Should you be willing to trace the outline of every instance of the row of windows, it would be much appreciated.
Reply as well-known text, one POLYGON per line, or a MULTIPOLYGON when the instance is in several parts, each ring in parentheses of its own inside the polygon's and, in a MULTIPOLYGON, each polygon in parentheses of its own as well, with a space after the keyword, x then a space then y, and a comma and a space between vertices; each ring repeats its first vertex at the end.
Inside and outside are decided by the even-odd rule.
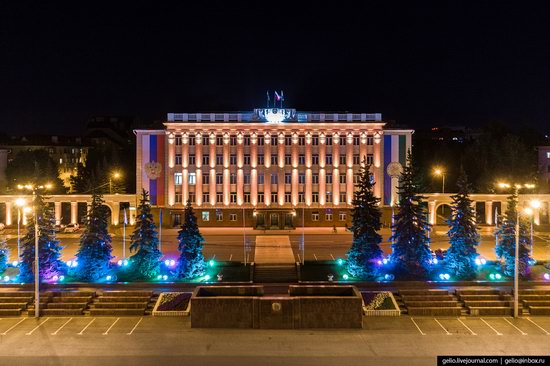
MULTIPOLYGON (((174 185, 182 185, 183 181, 183 174, 177 171, 174 175, 174 185)), ((192 185, 196 185, 196 173, 188 173, 188 184, 192 185)), ((292 184, 292 177, 291 173, 284 173, 284 184, 292 184)), ((279 177, 278 174, 270 174, 270 184, 278 184, 279 177)), ((216 173, 215 178, 216 184, 223 184, 223 173, 216 173)), ((305 177, 305 173, 298 173, 298 184, 305 184, 306 180, 305 177)), ((329 184, 333 184, 333 176, 330 172, 325 175, 325 183, 329 184)), ((210 184, 210 174, 202 174, 202 184, 210 184)), ((251 178, 250 174, 243 174, 243 184, 251 184, 251 178)), ((230 184, 237 184, 237 174, 231 173, 229 177, 230 184)), ((319 174, 315 173, 312 173, 312 184, 319 184, 319 174)), ((265 184, 265 175, 259 174, 257 177, 257 184, 265 184)), ((338 179, 340 184, 346 184, 346 175, 342 174, 338 179)), ((358 174, 353 174, 353 180, 354 184, 358 182, 358 174)))
MULTIPOLYGON (((210 211, 202 211, 201 214, 202 221, 210 221, 210 211)), ((311 212, 311 221, 319 221, 320 216, 319 212, 311 212)), ((216 218, 216 221, 223 221, 223 212, 217 210, 215 214, 216 218)), ((348 215, 344 212, 340 212, 338 216, 340 221, 346 221, 348 215)), ((229 213, 229 221, 237 221, 237 213, 229 213)), ((325 215, 325 221, 333 221, 333 214, 328 212, 325 215)))
MULTIPOLYGON (((224 203, 224 195, 220 192, 216 192, 216 203, 224 203)), ((229 202, 233 204, 237 204, 237 194, 233 192, 229 196, 229 202)), ((243 200, 245 204, 250 203, 251 194, 248 192, 243 193, 243 200)), ((263 192, 258 192, 257 195, 258 203, 265 203, 265 196, 263 192)), ((284 195, 284 203, 292 203, 292 197, 291 193, 287 192, 284 195)), ((319 203, 319 192, 312 192, 312 203, 319 203)), ((202 194, 202 201, 206 203, 210 201, 210 192, 206 192, 202 194)), ((182 201, 183 197, 181 192, 176 192, 175 197, 176 203, 183 203, 182 201)), ((196 196, 194 192, 189 192, 188 200, 192 203, 196 203, 196 196)), ((273 192, 270 194, 271 202, 278 202, 278 192, 273 192)), ((298 203, 305 203, 305 194, 301 192, 298 195, 298 203)), ((341 192, 339 196, 340 202, 345 203, 347 198, 345 192, 341 192)), ((332 202, 333 198, 332 192, 326 192, 326 202, 332 202)))
MULTIPOLYGON (((267 142, 265 136, 257 136, 257 144, 261 146, 267 143, 271 143, 271 145, 278 145, 280 140, 283 144, 289 146, 292 144, 292 136, 286 134, 281 141, 278 136, 271 136, 267 142)), ((215 144, 219 146, 224 145, 224 139, 222 135, 217 135, 215 138, 215 144)), ((312 135, 310 141, 312 145, 319 145, 320 139, 319 135, 312 135)), ((359 145, 361 140, 360 135, 354 135, 350 142, 354 145, 359 145)), ((306 136, 300 135, 297 139, 298 145, 306 145, 306 136)), ((229 144, 235 146, 238 141, 237 136, 233 135, 229 137, 229 144)), ((196 145, 196 139, 195 135, 190 135, 188 138, 188 145, 196 145)), ((202 137, 202 145, 208 145, 211 141, 210 136, 206 135, 202 137)), ((333 145, 333 136, 325 136, 325 145, 333 145)), ((245 135, 243 138, 244 145, 251 145, 251 136, 245 135)), ((175 136, 175 145, 182 145, 182 136, 175 136)), ((366 136, 366 145, 373 145, 373 136, 366 136)), ((346 135, 338 135, 342 145, 346 144, 347 140, 346 135)))
MULTIPOLYGON (((333 165, 333 159, 332 154, 325 154, 325 165, 333 165)), ((232 153, 229 157, 229 165, 237 165, 237 155, 232 153)), ((311 162, 314 166, 319 164, 319 154, 312 154, 311 158, 311 162)), ((360 154, 354 154, 352 158, 354 166, 361 163, 360 154)), ((202 155, 202 165, 210 165, 210 155, 202 155)), ((196 165, 196 160, 195 155, 191 154, 188 157, 188 165, 196 165)), ((270 158, 271 165, 278 165, 278 155, 272 154, 270 158)), ((285 154, 284 159, 285 165, 290 165, 292 162, 292 158, 291 154, 285 154)), ((175 165, 182 165, 182 154, 175 154, 175 165)), ((216 154, 216 165, 223 165, 223 154, 216 154)), ((251 156, 248 154, 243 155, 244 165, 250 165, 251 161, 251 156)), ((305 154, 298 154, 298 164, 303 165, 305 164, 305 154)), ((258 164, 262 166, 265 162, 263 153, 257 155, 258 164)), ((373 164, 374 160, 373 154, 367 154, 366 157, 367 164, 373 164)), ((339 156, 339 164, 345 165, 347 160, 345 154, 339 156)))

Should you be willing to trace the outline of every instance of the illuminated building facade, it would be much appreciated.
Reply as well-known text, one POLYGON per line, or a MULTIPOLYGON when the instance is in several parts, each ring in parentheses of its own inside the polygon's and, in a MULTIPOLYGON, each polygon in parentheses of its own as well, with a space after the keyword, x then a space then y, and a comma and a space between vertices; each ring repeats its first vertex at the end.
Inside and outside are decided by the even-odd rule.
POLYGON ((200 226, 215 226, 254 227, 262 229, 282 229, 304 226, 343 226, 350 223, 350 211, 358 171, 363 160, 371 164, 376 183, 375 192, 382 200, 383 206, 390 206, 396 199, 397 176, 405 162, 407 150, 411 148, 412 129, 386 129, 381 114, 305 112, 281 108, 263 108, 248 112, 226 113, 169 113, 163 130, 136 130, 137 140, 137 193, 144 189, 150 192, 152 204, 165 212, 164 225, 178 225, 181 221, 181 212, 188 199, 195 206, 200 226))

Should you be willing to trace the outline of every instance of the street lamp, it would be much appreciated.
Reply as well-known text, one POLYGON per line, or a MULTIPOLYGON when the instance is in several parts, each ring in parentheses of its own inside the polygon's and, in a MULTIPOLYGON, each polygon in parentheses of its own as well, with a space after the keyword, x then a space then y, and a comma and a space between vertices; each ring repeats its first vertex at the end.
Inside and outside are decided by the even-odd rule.
POLYGON ((443 177, 442 178, 442 193, 445 193, 445 171, 441 168, 435 168, 434 171, 434 175, 443 177))
POLYGON ((32 207, 34 214, 34 229, 35 243, 34 267, 35 289, 35 318, 39 319, 40 315, 40 288, 39 245, 39 239, 38 216, 36 204, 37 193, 38 191, 51 189, 52 185, 51 184, 39 185, 27 184, 25 185, 18 185, 18 189, 31 191, 33 199, 32 202, 32 207))
POLYGON ((21 212, 22 208, 24 211, 24 207, 26 204, 26 200, 23 198, 17 198, 15 202, 17 209, 18 216, 17 217, 17 257, 19 261, 20 255, 20 232, 21 216, 22 218, 21 212))
POLYGON ((118 172, 114 172, 110 175, 109 176, 109 193, 112 194, 112 181, 113 179, 116 180, 120 178, 121 176, 122 175, 118 172))
MULTIPOLYGON (((514 316, 516 319, 519 315, 519 248, 520 222, 519 198, 519 191, 524 188, 531 189, 536 185, 527 183, 528 184, 513 184, 513 189, 514 187, 513 196, 516 202, 516 212, 515 235, 515 240, 514 263, 514 316)), ((504 189, 512 187, 509 183, 502 182, 497 184, 499 187, 504 189)))

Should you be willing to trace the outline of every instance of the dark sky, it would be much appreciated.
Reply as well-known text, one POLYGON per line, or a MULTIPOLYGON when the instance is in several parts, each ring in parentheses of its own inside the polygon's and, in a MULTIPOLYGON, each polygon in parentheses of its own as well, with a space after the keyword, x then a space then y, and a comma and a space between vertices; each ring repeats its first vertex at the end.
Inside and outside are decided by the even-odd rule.
POLYGON ((303 2, 256 1, 251 5, 234 1, 180 1, 178 6, 158 1, 111 2, 0 1, 0 133, 80 133, 91 115, 135 115, 145 122, 164 118, 167 112, 246 110, 265 105, 265 90, 284 89, 287 106, 303 110, 329 110, 383 113, 384 117, 417 128, 439 125, 481 125, 488 121, 500 120, 510 124, 550 125, 550 14, 544 2, 520 1, 440 1, 432 3, 392 1, 332 1, 330 7, 319 1, 303 2))

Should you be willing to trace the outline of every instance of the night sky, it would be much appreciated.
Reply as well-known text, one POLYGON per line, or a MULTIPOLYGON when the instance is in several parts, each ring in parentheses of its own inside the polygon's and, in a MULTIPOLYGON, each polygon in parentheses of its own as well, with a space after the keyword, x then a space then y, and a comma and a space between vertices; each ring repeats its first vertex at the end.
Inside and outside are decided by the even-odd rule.
POLYGON ((382 112, 385 118, 416 128, 444 125, 480 126, 489 121, 499 120, 511 125, 527 124, 541 128, 550 125, 550 12, 543 2, 459 1, 402 5, 403 1, 352 2, 336 1, 327 6, 321 1, 287 3, 275 1, 252 5, 231 1, 183 1, 175 8, 171 2, 112 2, 1 1, 0 9, 0 132, 12 134, 35 133, 82 133, 87 120, 94 115, 134 115, 144 122, 164 119, 167 112, 227 111, 246 110, 265 105, 266 90, 284 90, 287 106, 303 110, 382 112))

